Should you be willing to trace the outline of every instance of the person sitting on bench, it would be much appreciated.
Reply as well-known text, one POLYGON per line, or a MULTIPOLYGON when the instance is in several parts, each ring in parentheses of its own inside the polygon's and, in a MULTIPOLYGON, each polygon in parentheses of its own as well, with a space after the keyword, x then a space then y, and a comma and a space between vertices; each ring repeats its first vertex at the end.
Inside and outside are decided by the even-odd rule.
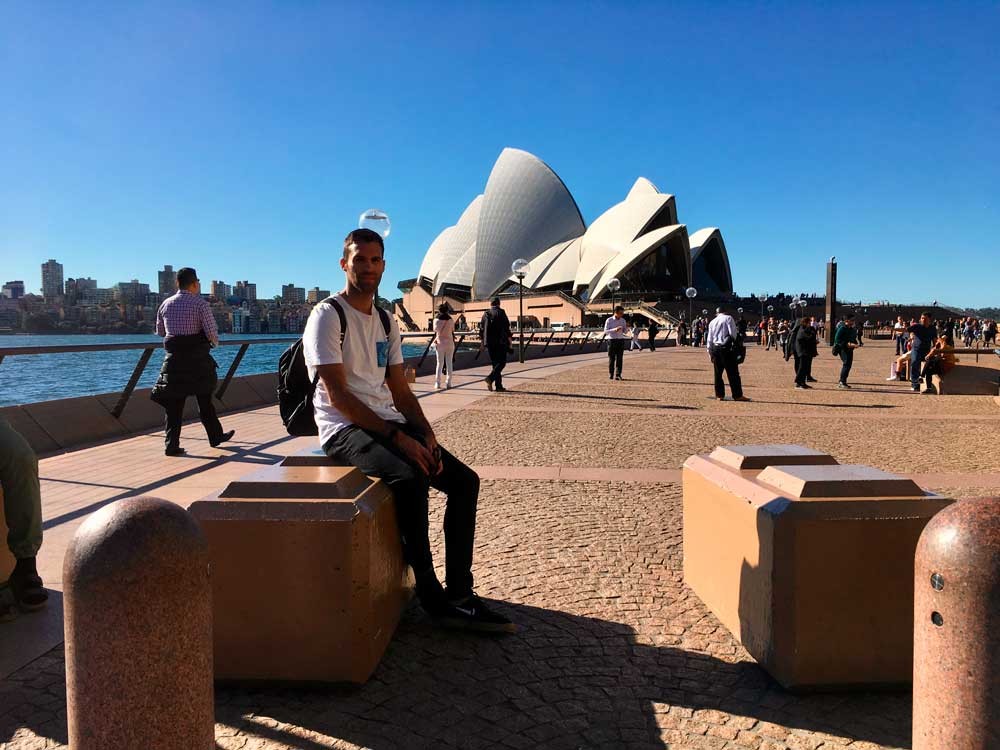
POLYGON ((922 374, 925 381, 925 394, 935 394, 936 390, 932 382, 933 375, 944 376, 956 366, 953 341, 950 335, 946 333, 938 337, 926 358, 922 374))
POLYGON ((476 516, 480 480, 477 474, 438 444, 433 431, 405 378, 399 329, 384 311, 374 307, 374 297, 385 269, 383 237, 368 229, 356 229, 346 236, 340 265, 346 276, 346 289, 312 310, 303 338, 303 352, 310 379, 318 382, 314 396, 315 418, 324 452, 384 481, 393 492, 405 561, 413 568, 419 602, 432 619, 446 627, 496 632, 514 632, 516 628, 506 617, 492 611, 473 591, 472 565, 476 516), (428 530, 428 491, 431 486, 447 495, 444 529, 446 556, 446 589, 440 584, 434 570, 428 530))

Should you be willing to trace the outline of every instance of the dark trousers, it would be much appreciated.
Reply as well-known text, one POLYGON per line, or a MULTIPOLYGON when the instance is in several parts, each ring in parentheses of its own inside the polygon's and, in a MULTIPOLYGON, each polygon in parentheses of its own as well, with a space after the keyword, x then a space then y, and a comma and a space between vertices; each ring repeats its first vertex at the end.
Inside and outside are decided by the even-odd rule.
POLYGON ((842 362, 842 366, 838 382, 846 384, 853 364, 854 350, 850 348, 845 348, 841 350, 839 355, 842 362))
POLYGON ((910 354, 910 368, 911 386, 913 390, 920 390, 920 383, 922 372, 922 364, 929 351, 923 349, 919 350, 913 349, 910 354))
POLYGON ((507 363, 508 349, 507 345, 491 345, 487 347, 492 367, 491 373, 486 378, 489 382, 493 383, 496 388, 503 389, 502 378, 502 372, 507 363))
POLYGON ((623 364, 623 356, 626 340, 624 339, 608 339, 609 376, 613 377, 617 376, 621 376, 623 364))
MULTIPOLYGON (((171 399, 164 407, 166 412, 165 433, 165 441, 167 449, 178 448, 181 429, 181 425, 186 398, 171 399)), ((216 412, 211 394, 196 395, 200 418, 210 442, 217 442, 221 440, 223 433, 223 429, 216 412)))
POLYGON ((649 348, 651 352, 655 351, 655 338, 656 334, 651 333, 648 338, 648 342, 649 348))
MULTIPOLYGON (((323 446, 327 455, 348 461, 367 475, 382 479, 392 489, 402 543, 404 559, 413 569, 418 581, 418 595, 433 596, 434 592, 426 588, 421 592, 421 584, 433 577, 433 563, 429 540, 428 503, 429 486, 441 491, 447 496, 444 524, 446 555, 446 582, 450 597, 461 598, 471 593, 473 584, 472 564, 477 505, 480 482, 478 475, 446 450, 441 449, 443 469, 438 475, 429 478, 392 445, 358 427, 352 426, 341 430, 323 446)), ((422 436, 408 425, 403 425, 403 431, 422 442, 422 436)))
POLYGON ((808 379, 811 375, 811 370, 813 357, 809 356, 801 357, 797 355, 795 359, 796 363, 796 376, 795 381, 797 385, 805 385, 808 379))
POLYGON ((716 398, 725 398, 725 386, 721 375, 725 372, 733 398, 739 398, 743 396, 742 385, 736 353, 719 351, 711 355, 714 371, 714 384, 716 398))
POLYGON ((929 388, 933 385, 932 380, 933 375, 943 375, 943 362, 939 357, 935 357, 924 363, 922 375, 928 388, 929 388))

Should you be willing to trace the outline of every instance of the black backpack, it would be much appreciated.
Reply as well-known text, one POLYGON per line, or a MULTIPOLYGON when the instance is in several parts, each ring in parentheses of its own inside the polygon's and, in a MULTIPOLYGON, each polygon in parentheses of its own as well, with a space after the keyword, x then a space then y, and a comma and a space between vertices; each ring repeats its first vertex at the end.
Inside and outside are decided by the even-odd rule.
MULTIPOLYGON (((280 355, 278 367, 278 387, 277 391, 279 410, 283 424, 291 436, 313 436, 318 434, 313 405, 314 392, 318 382, 318 374, 310 381, 303 351, 303 341, 299 339, 280 355)), ((332 297, 328 297, 318 304, 328 303, 333 306, 338 315, 340 323, 340 343, 343 347, 347 329, 347 322, 342 306, 332 297)), ((390 337, 391 323, 387 312, 376 305, 387 339, 390 337)))

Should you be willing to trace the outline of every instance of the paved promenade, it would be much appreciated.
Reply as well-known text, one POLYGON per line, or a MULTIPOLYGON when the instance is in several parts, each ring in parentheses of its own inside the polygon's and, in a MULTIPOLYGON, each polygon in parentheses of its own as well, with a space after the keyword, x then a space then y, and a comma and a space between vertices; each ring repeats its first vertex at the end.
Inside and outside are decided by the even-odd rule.
MULTIPOLYGON (((778 354, 751 348, 743 379, 752 403, 717 402, 711 394, 711 368, 703 351, 676 349, 626 354, 624 382, 608 382, 605 355, 588 355, 509 366, 508 394, 488 394, 479 369, 457 373, 458 388, 436 394, 422 381, 417 388, 442 442, 483 476, 475 567, 478 591, 524 627, 515 637, 485 638, 440 632, 414 607, 409 610, 373 679, 362 688, 217 690, 217 748, 252 750, 279 748, 680 748, 783 750, 910 748, 910 698, 907 692, 788 695, 769 679, 681 581, 680 465, 689 455, 729 443, 794 442, 829 451, 843 462, 859 462, 914 476, 923 486, 961 496, 1000 494, 1000 410, 991 398, 913 396, 906 385, 884 381, 890 348, 876 343, 858 352, 852 391, 836 390, 837 361, 826 350, 813 369, 821 382, 806 392, 791 388, 791 369, 778 354)), ((164 459, 161 434, 154 433, 47 458, 41 462, 47 535, 40 562, 47 585, 60 590, 61 557, 73 532, 88 513, 117 498, 148 493, 186 504, 313 442, 286 437, 273 407, 225 417, 239 438, 231 448, 210 449, 198 424, 184 428, 189 458, 164 459)), ((56 595, 49 612, 0 626, 0 749, 66 746, 64 668, 56 595)), ((433 497, 435 541, 440 561, 441 504, 433 497)))

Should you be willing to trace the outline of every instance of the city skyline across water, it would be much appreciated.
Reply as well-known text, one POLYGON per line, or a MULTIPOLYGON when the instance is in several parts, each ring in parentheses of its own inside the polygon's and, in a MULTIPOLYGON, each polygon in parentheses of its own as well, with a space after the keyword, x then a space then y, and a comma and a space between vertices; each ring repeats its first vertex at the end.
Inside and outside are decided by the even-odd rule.
MULTIPOLYGON (((0 361, 0 407, 79 396, 119 392, 124 389, 142 352, 137 349, 112 351, 99 351, 9 356, 0 361)), ((155 381, 163 359, 162 338, 132 334, 118 335, 108 334, 87 337, 84 343, 77 335, 26 335, 0 336, 0 348, 15 347, 53 346, 151 343, 157 347, 136 387, 149 389, 155 381)), ((290 344, 283 342, 271 345, 259 344, 249 347, 237 371, 237 376, 277 372, 278 357, 290 344)), ((218 374, 221 381, 239 350, 239 346, 223 346, 213 350, 212 355, 219 365, 218 374)), ((250 338, 266 341, 270 338, 288 338, 288 334, 260 335, 223 335, 221 340, 250 338)), ((420 356, 426 345, 403 343, 404 357, 420 356)))

